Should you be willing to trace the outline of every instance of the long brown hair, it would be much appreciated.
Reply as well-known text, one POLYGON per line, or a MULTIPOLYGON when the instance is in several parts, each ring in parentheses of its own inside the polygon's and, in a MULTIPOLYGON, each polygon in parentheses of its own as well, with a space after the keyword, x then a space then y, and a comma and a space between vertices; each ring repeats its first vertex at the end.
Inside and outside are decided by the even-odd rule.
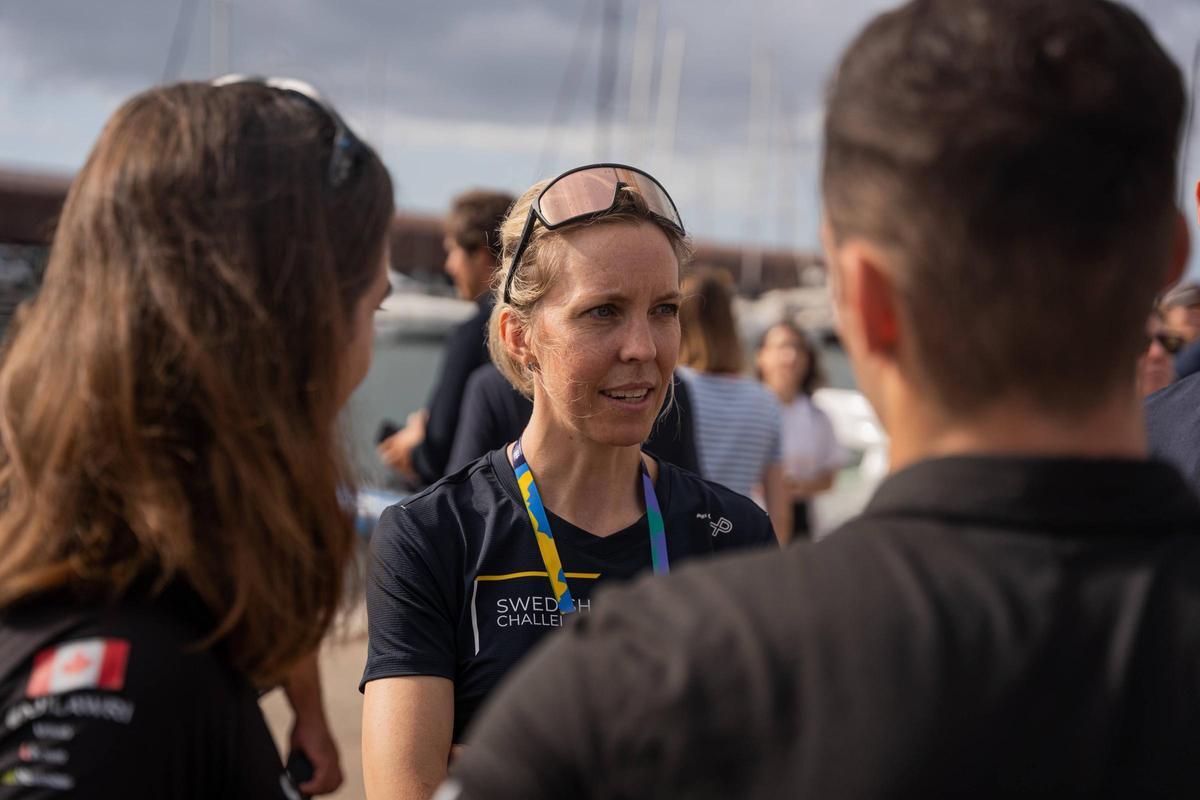
POLYGON ((68 194, 39 296, 19 317, 0 366, 0 607, 59 591, 94 601, 119 599, 148 584, 156 591, 174 580, 191 587, 210 609, 215 624, 207 644, 221 643, 235 665, 260 682, 274 680, 317 644, 342 596, 344 570, 354 545, 352 522, 338 491, 351 480, 337 427, 339 372, 354 306, 377 277, 393 209, 391 181, 378 157, 364 144, 356 150, 348 179, 334 187, 328 175, 334 128, 331 116, 293 94, 250 83, 219 87, 186 83, 147 91, 129 100, 113 115, 68 194))
POLYGON ((680 310, 681 340, 680 363, 704 373, 735 374, 742 372, 744 358, 733 309, 732 278, 727 271, 706 267, 699 267, 686 277, 682 284, 683 301, 680 310))

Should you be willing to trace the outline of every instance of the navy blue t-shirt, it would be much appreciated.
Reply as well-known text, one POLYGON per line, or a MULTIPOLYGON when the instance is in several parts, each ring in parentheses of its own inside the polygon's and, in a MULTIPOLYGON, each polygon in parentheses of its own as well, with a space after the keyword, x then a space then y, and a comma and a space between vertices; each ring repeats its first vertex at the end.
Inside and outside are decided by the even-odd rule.
MULTIPOLYGON (((412 498, 385 511, 372 537, 367 593, 370 650, 360 688, 373 679, 432 674, 455 682, 454 741, 461 741, 467 723, 501 678, 544 636, 563 625, 510 463, 503 448, 488 454, 412 498)), ((691 557, 773 543, 775 539, 768 516, 749 499, 660 460, 656 489, 663 514, 672 568, 691 557)), ((590 611, 593 588, 599 583, 628 579, 650 568, 649 532, 645 516, 628 528, 605 537, 593 536, 547 511, 572 596, 583 615, 590 611)))
POLYGON ((470 375, 480 366, 490 362, 486 344, 488 322, 493 304, 490 293, 485 293, 477 302, 477 311, 472 317, 454 329, 446 342, 440 371, 426 406, 429 415, 423 441, 411 451, 413 465, 423 484, 429 485, 447 473, 446 469, 459 422, 462 397, 470 375))

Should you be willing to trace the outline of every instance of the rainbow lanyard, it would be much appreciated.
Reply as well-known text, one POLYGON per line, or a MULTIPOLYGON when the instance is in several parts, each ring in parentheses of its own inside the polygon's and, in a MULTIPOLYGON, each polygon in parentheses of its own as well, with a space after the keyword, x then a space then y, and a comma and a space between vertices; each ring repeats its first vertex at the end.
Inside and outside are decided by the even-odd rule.
MULTIPOLYGON (((531 471, 523 454, 519 438, 513 447, 513 459, 515 474, 560 613, 566 614, 575 612, 575 605, 565 577, 564 571, 547 515, 531 471)), ((650 533, 649 537, 653 572, 657 574, 668 574, 669 566, 663 517, 649 472, 643 460, 641 466, 644 496, 650 533)))

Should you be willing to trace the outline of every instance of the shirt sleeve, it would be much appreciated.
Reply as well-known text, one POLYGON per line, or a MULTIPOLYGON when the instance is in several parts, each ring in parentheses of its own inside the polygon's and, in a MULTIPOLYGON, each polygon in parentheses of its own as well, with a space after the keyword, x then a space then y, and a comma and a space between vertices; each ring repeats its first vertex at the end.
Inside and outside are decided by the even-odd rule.
POLYGON ((442 368, 428 404, 428 418, 424 440, 414 449, 412 457, 415 468, 423 480, 428 484, 440 479, 445 473, 460 418, 460 410, 465 388, 471 373, 487 360, 484 339, 484 328, 478 316, 459 327, 447 343, 442 368))
POLYGON ((717 548, 723 550, 752 548, 767 545, 778 547, 779 543, 769 516, 762 508, 752 501, 747 500, 745 510, 731 514, 737 521, 735 529, 741 532, 739 536, 725 540, 725 546, 717 548))
POLYGON ((505 445, 519 437, 532 412, 532 404, 515 389, 492 364, 488 363, 477 368, 472 374, 464 391, 459 423, 447 468, 447 474, 458 470, 485 454, 505 445))
POLYGON ((371 539, 367 580, 368 654, 360 691, 373 679, 410 675, 429 675, 454 679, 457 665, 454 601, 454 580, 449 553, 435 549, 434 538, 446 544, 451 537, 432 536, 415 522, 413 514, 402 506, 393 506, 385 511, 371 539))
POLYGON ((769 417, 774 431, 773 442, 770 453, 768 464, 780 464, 783 460, 783 420, 782 409, 776 397, 763 387, 769 401, 769 417))
POLYGON ((447 474, 454 472, 494 448, 488 445, 495 437, 493 422, 494 416, 488 408, 490 397, 485 394, 481 385, 483 377, 487 369, 486 365, 476 369, 468 380, 464 390, 459 415, 459 423, 455 432, 446 469, 447 474))

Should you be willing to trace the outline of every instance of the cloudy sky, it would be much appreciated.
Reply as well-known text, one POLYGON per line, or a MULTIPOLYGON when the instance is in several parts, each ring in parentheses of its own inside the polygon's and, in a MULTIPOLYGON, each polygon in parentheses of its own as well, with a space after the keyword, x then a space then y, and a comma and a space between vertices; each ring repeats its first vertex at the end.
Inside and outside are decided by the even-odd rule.
MULTIPOLYGON (((455 193, 469 186, 497 186, 519 192, 535 180, 589 160, 610 159, 637 162, 661 178, 677 200, 687 226, 701 238, 813 249, 817 241, 816 175, 821 88, 839 51, 865 20, 892 3, 885 0, 749 0, 735 6, 724 0, 167 0, 0 0, 0 166, 70 172, 80 166, 106 117, 130 94, 168 78, 203 79, 220 69, 224 50, 213 30, 228 31, 227 66, 230 71, 304 78, 321 88, 383 156, 396 180, 400 207, 437 213, 455 193), (605 6, 617 8, 610 134, 597 133, 601 45, 605 6), (678 67, 678 114, 670 125, 674 67, 678 67)), ((1134 0, 1180 65, 1188 64, 1200 35, 1200 3, 1195 0, 1134 0)), ((1187 180, 1200 178, 1200 142, 1190 148, 1187 180)))

